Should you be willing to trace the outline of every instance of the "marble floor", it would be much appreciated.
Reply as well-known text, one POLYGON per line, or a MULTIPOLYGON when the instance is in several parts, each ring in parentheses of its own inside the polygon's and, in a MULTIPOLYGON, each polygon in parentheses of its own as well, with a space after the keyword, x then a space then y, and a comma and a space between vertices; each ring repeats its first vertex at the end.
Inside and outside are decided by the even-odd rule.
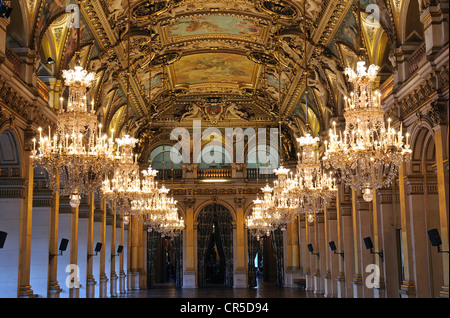
POLYGON ((176 289, 173 282, 158 284, 152 289, 132 291, 127 291, 127 293, 119 297, 126 298, 228 298, 282 298, 323 298, 323 295, 318 295, 310 291, 303 291, 296 288, 291 288, 277 287, 274 283, 268 282, 264 282, 258 281, 258 287, 252 288, 227 288, 221 285, 209 285, 203 288, 186 288, 176 289))

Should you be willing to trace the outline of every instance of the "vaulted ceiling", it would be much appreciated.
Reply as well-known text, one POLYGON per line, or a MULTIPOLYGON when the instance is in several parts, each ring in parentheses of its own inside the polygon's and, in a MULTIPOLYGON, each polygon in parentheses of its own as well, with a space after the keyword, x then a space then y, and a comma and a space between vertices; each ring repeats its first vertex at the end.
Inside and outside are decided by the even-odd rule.
MULTIPOLYGON (((206 126, 228 127, 265 126, 282 124, 293 137, 301 135, 306 127, 306 119, 314 135, 327 129, 330 118, 342 113, 342 96, 349 88, 342 71, 346 67, 355 65, 359 42, 359 36, 355 2, 343 0, 221 0, 180 0, 176 1, 156 0, 84 0, 79 2, 81 14, 80 48, 83 66, 96 73, 96 82, 88 94, 95 100, 96 110, 105 127, 114 128, 117 134, 126 132, 144 139, 171 127, 192 125, 192 118, 204 119, 206 126), (307 84, 304 70, 305 62, 308 69, 307 84)), ((27 1, 29 15, 34 17, 29 45, 39 47, 41 62, 52 56, 56 63, 40 68, 38 75, 45 82, 60 78, 61 71, 72 66, 77 45, 77 31, 67 26, 72 14, 66 12, 67 4, 77 4, 75 0, 41 1, 27 1)), ((389 51, 397 36, 395 29, 395 10, 389 4, 381 19, 382 29, 363 24, 365 53, 381 67, 382 80, 392 73, 392 66, 385 51, 389 51), (384 48, 380 58, 379 46, 384 48)), ((365 0, 361 2, 363 9, 373 1, 365 0)), ((384 0, 375 0, 380 4, 386 5, 384 0)))

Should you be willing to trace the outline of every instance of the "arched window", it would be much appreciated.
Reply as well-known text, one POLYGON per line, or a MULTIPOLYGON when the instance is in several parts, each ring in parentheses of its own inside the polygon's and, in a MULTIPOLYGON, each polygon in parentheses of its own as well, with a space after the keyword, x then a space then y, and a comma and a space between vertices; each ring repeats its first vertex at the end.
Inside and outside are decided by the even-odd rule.
POLYGON ((182 164, 182 158, 180 152, 171 146, 167 145, 159 146, 152 150, 150 157, 151 159, 152 168, 157 170, 161 170, 164 168, 165 170, 178 169, 182 169, 181 162, 182 164))
POLYGON ((247 164, 247 177, 251 178, 256 176, 257 167, 259 170, 259 174, 262 175, 268 174, 271 175, 275 172, 272 170, 278 168, 280 160, 278 150, 270 145, 266 145, 266 147, 259 145, 258 147, 254 147, 249 150, 246 160, 247 164), (258 162, 258 168, 256 163, 258 162))
POLYGON ((202 149, 200 153, 198 154, 197 159, 198 165, 198 169, 219 168, 229 168, 231 163, 234 161, 231 155, 228 150, 226 150, 223 146, 219 145, 214 145, 206 144, 202 149))

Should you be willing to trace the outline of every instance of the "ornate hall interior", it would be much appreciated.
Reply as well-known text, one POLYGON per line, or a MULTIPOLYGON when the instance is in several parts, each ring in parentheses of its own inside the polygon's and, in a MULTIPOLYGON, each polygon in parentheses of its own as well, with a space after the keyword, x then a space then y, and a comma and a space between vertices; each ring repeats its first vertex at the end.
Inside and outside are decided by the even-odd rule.
POLYGON ((149 298, 153 297, 332 298, 449 298, 449 0, 0 0, 0 298, 149 298))

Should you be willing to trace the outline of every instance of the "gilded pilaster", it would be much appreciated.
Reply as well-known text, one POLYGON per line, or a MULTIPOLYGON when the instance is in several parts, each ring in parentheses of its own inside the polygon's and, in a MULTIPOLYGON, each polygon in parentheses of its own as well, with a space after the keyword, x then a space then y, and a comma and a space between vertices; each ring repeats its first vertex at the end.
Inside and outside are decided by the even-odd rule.
MULTIPOLYGON (((61 291, 60 287, 57 280, 57 265, 58 257, 57 259, 58 249, 58 236, 59 214, 59 194, 54 193, 51 201, 49 221, 49 259, 47 281, 47 298, 58 298, 61 291)), ((58 186, 60 181, 60 176, 58 171, 56 171, 57 176, 56 177, 58 186)))
POLYGON ((100 242, 103 246, 100 252, 100 267, 99 274, 100 272, 99 282, 100 280, 99 289, 99 298, 107 298, 107 284, 108 280, 105 269, 106 247, 106 215, 107 211, 106 206, 106 200, 102 198, 100 202, 101 214, 101 221, 100 238, 100 242))
POLYGON ((353 275, 352 279, 353 289, 353 298, 359 298, 363 297, 362 282, 362 276, 360 272, 360 268, 359 251, 361 251, 360 245, 358 244, 359 242, 360 229, 358 225, 358 209, 356 199, 356 191, 351 189, 352 193, 352 216, 353 242, 352 246, 353 252, 353 275))
MULTIPOLYGON (((79 214, 79 207, 71 208, 71 225, 70 248, 70 264, 75 267, 71 270, 76 270, 78 267, 78 236, 79 214)), ((69 288, 69 298, 79 298, 79 291, 80 287, 79 276, 79 272, 78 270, 74 278, 78 280, 73 282, 72 282, 69 288)))
POLYGON ((95 287, 96 281, 93 275, 93 247, 94 225, 94 213, 95 207, 94 192, 89 195, 89 206, 87 228, 87 254, 86 277, 86 298, 95 298, 95 287))
MULTIPOLYGON (((111 297, 117 297, 117 281, 118 277, 116 271, 116 243, 117 220, 116 210, 115 207, 116 203, 112 201, 111 206, 112 204, 111 211, 112 216, 111 235, 111 241, 110 245, 111 249, 110 252, 111 256, 110 267, 110 293, 111 297)), ((124 245, 122 244, 118 244, 122 246, 124 245)))
POLYGON ((408 236, 409 235, 409 221, 407 217, 407 201, 405 185, 405 166, 403 162, 399 170, 399 200, 400 204, 401 224, 401 238, 403 266, 403 274, 402 283, 400 287, 399 293, 402 298, 415 297, 415 284, 411 275, 409 250, 410 244, 408 236))
MULTIPOLYGON (((438 188, 439 208, 439 230, 442 243, 441 249, 444 251, 449 251, 449 216, 448 212, 449 206, 449 171, 448 148, 448 124, 435 125, 434 129, 436 150, 436 168, 438 188)), ((443 278, 443 282, 441 290, 441 297, 449 297, 449 253, 441 253, 442 257, 443 278)))

